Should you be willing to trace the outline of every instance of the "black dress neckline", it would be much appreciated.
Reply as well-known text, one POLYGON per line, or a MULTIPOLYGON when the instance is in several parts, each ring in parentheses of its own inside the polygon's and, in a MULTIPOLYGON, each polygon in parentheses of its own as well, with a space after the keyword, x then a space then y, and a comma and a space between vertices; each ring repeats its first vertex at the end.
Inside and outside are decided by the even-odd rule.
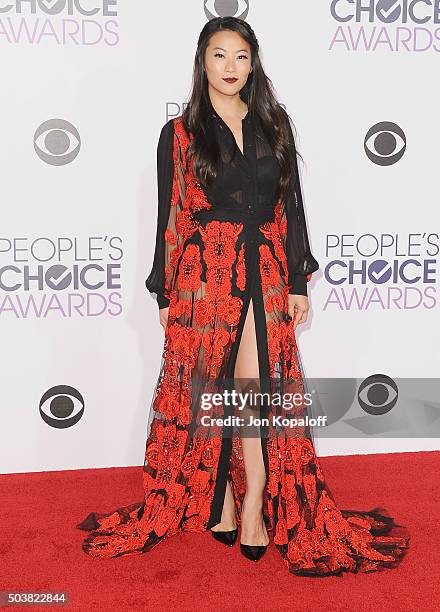
POLYGON ((212 113, 213 117, 217 119, 226 129, 230 135, 234 146, 240 156, 240 158, 244 161, 246 157, 246 141, 247 133, 245 128, 249 123, 251 115, 251 111, 249 106, 246 115, 241 119, 242 127, 242 134, 243 150, 242 152, 231 129, 221 116, 212 107, 212 113))

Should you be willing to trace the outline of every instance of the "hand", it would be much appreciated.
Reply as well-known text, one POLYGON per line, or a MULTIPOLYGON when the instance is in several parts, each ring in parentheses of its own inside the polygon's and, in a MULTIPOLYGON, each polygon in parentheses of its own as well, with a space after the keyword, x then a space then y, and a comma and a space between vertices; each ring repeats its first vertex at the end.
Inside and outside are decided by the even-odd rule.
POLYGON ((293 327, 295 331, 297 325, 301 323, 305 323, 307 319, 309 308, 309 304, 308 297, 302 295, 288 294, 288 306, 289 314, 293 319, 293 327))
POLYGON ((165 330, 167 323, 168 319, 169 307, 167 307, 159 309, 159 313, 160 323, 161 325, 164 329, 165 330))

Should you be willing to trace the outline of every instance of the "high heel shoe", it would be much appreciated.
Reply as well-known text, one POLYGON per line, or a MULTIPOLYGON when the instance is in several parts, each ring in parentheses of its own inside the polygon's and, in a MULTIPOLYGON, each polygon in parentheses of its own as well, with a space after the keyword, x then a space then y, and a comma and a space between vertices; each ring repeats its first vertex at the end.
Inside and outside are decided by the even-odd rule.
MULTIPOLYGON (((265 553, 269 545, 269 541, 267 545, 249 545, 240 543, 240 550, 243 555, 248 559, 252 561, 259 561, 265 553)), ((263 525, 268 526, 267 518, 262 511, 263 525)), ((242 505, 242 517, 243 513, 246 497, 242 505)), ((268 537, 267 532, 266 533, 266 537, 268 537)), ((243 528, 243 521, 242 526, 243 528)))
POLYGON ((236 543, 238 532, 237 528, 230 531, 211 531, 212 536, 219 542, 232 547, 236 543))
POLYGON ((259 546, 245 545, 240 543, 240 550, 243 555, 247 558, 252 561, 258 561, 265 553, 267 549, 268 545, 264 546, 259 546))

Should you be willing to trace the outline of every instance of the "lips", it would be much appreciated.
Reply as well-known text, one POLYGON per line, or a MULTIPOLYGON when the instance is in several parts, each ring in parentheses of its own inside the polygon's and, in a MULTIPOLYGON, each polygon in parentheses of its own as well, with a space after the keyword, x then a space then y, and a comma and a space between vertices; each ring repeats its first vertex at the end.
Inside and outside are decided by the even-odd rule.
POLYGON ((223 78, 224 81, 228 83, 234 83, 239 79, 232 77, 228 78, 223 78))

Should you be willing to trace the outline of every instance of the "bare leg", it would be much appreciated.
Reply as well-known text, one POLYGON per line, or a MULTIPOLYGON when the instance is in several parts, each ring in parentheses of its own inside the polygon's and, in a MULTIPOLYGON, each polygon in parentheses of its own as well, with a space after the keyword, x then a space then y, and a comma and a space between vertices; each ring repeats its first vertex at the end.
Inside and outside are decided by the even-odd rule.
MULTIPOLYGON (((263 517, 263 493, 266 480, 266 476, 261 447, 261 441, 259 437, 251 437, 245 434, 242 438, 243 457, 245 465, 247 488, 243 502, 241 528, 241 543, 253 546, 268 546, 269 540, 263 517)), ((252 300, 249 305, 235 365, 234 377, 240 379, 250 379, 259 380, 258 354, 252 300)), ((259 391, 258 386, 253 385, 253 390, 259 391)))
POLYGON ((221 518, 221 522, 211 528, 211 531, 217 532, 218 531, 230 531, 236 529, 235 504, 230 482, 228 480, 226 487, 225 497, 222 512, 221 518))

